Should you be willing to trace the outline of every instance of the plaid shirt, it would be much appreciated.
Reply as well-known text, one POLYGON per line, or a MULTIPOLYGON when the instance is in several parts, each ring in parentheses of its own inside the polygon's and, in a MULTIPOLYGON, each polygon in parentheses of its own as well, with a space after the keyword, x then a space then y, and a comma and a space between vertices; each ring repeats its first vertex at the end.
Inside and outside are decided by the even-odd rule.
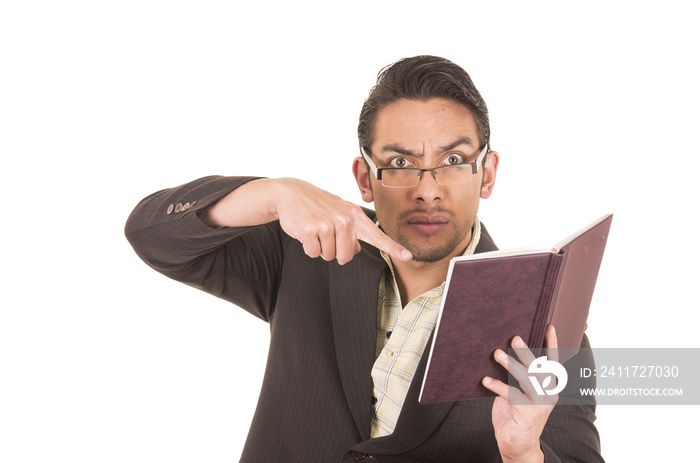
MULTIPOLYGON (((374 405, 371 433, 372 439, 393 433, 407 393, 426 345, 435 326, 443 294, 445 283, 422 294, 408 303, 403 309, 392 265, 389 256, 381 252, 389 267, 380 280, 377 325, 377 338, 375 354, 375 362, 371 373, 374 385, 372 401, 374 405)), ((463 255, 472 255, 479 241, 481 230, 480 223, 477 217, 472 238, 463 255)))

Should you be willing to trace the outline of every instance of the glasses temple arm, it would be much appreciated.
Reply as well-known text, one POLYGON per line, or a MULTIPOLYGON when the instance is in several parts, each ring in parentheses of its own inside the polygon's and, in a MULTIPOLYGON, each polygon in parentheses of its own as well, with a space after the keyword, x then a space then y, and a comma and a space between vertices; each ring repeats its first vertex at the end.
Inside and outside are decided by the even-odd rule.
POLYGON ((484 147, 475 160, 473 166, 473 173, 475 174, 479 172, 479 167, 482 163, 488 151, 488 145, 485 145, 484 147))
POLYGON ((371 157, 369 157, 362 146, 360 146, 360 149, 362 156, 369 166, 373 173, 375 177, 378 177, 378 168, 377 164, 373 161, 371 157))

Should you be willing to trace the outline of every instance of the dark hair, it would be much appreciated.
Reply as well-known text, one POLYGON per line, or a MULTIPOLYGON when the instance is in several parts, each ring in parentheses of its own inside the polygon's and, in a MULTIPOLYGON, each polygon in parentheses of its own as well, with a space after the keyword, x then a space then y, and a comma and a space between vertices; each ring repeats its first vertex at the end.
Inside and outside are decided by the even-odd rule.
POLYGON ((460 103, 470 111, 475 120, 479 136, 480 147, 490 143, 490 131, 487 106, 465 70, 447 59, 433 56, 418 56, 410 58, 406 58, 384 68, 379 72, 376 85, 372 88, 361 110, 358 128, 358 136, 360 144, 369 155, 373 139, 375 121, 379 111, 387 105, 400 99, 425 100, 433 98, 442 98, 460 103))

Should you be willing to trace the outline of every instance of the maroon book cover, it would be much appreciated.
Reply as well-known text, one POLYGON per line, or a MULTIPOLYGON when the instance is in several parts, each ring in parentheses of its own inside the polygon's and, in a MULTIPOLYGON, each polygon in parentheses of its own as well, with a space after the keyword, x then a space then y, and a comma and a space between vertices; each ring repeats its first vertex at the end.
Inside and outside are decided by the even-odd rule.
MULTIPOLYGON (((607 215, 562 241, 552 250, 499 251, 455 258, 451 263, 420 398, 420 403, 432 403, 495 396, 480 383, 485 375, 507 382, 507 371, 493 360, 493 353, 498 347, 507 352, 513 336, 520 335, 537 356, 544 345, 544 333, 548 324, 554 324, 560 347, 578 348, 582 338, 590 304, 613 215, 607 215)), ((569 358, 561 358, 561 363, 569 358)))

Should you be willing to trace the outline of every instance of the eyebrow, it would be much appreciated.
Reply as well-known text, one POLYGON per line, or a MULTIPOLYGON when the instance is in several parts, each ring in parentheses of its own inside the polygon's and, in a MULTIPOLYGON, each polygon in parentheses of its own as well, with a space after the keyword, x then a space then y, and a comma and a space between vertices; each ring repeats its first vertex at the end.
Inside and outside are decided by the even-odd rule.
MULTIPOLYGON (((405 156, 422 157, 423 154, 414 152, 410 150, 405 148, 398 144, 390 144, 382 147, 380 152, 394 152, 405 156)), ((462 137, 447 145, 439 148, 439 152, 443 152, 451 150, 463 144, 467 145, 474 146, 472 139, 468 137, 462 137)))

